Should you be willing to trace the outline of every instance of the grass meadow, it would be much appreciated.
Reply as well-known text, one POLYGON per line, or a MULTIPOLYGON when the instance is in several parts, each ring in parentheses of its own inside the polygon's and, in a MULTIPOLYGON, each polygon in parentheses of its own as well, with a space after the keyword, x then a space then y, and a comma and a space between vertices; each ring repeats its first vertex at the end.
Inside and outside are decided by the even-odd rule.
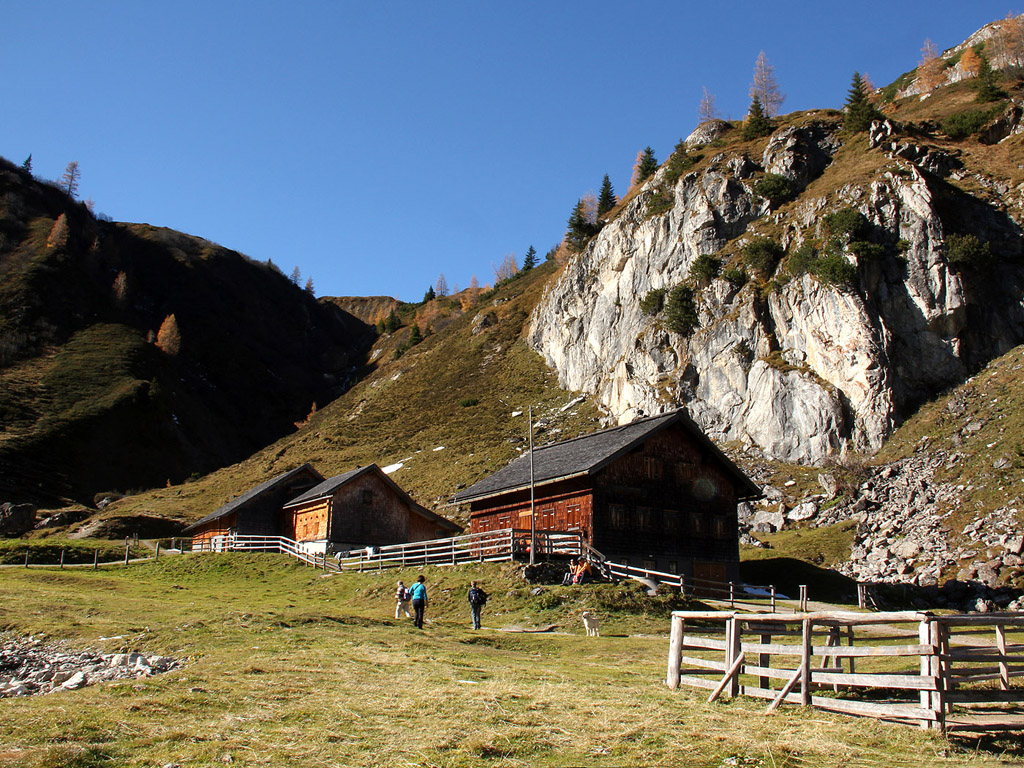
POLYGON ((670 610, 680 606, 678 596, 649 597, 632 585, 553 586, 535 597, 510 564, 424 569, 431 600, 424 632, 394 617, 392 595, 396 578, 412 581, 421 571, 325 575, 273 555, 207 555, 166 556, 155 562, 92 569, 0 569, 0 629, 7 635, 45 637, 74 647, 155 652, 188 660, 184 667, 164 675, 41 696, 0 700, 0 766, 292 766, 823 766, 1024 765, 1015 743, 952 742, 921 730, 790 707, 765 716, 765 702, 741 700, 704 704, 707 691, 670 691, 663 684, 670 610), (479 579, 492 597, 484 610, 484 630, 471 631, 465 593, 470 579, 479 579), (588 607, 602 615, 602 638, 586 638, 578 614, 588 607), (515 633, 501 628, 557 625, 551 633, 515 633))

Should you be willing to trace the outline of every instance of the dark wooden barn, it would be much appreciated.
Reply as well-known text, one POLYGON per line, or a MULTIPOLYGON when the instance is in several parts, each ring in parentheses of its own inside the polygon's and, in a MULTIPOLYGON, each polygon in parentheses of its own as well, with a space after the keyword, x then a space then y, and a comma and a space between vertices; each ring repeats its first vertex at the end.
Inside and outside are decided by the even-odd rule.
POLYGON ((284 505, 284 535, 297 541, 308 551, 325 552, 404 543, 453 536, 461 532, 460 526, 419 505, 374 463, 328 479, 284 505))
MULTIPOLYGON (((533 458, 536 530, 579 531, 586 542, 614 562, 700 578, 723 580, 738 578, 739 551, 738 544, 737 505, 740 500, 760 497, 761 491, 681 410, 535 449, 533 458)), ((471 533, 503 529, 530 530, 530 456, 524 454, 501 470, 452 497, 451 504, 469 504, 471 533)))
POLYGON ((217 538, 233 534, 242 535, 277 536, 281 534, 281 508, 286 501, 308 490, 323 481, 323 476, 308 463, 264 482, 235 498, 217 510, 184 529, 183 533, 192 536, 193 548, 216 548, 217 538))

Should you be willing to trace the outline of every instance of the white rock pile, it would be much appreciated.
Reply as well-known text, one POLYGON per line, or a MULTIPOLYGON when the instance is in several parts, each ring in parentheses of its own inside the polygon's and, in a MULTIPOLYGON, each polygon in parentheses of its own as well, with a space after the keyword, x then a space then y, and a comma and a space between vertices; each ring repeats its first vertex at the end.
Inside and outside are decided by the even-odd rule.
POLYGON ((111 654, 88 650, 73 650, 32 637, 24 638, 5 637, 0 642, 0 698, 40 694, 63 690, 74 690, 98 682, 141 678, 165 672, 181 666, 182 662, 169 657, 135 652, 111 654))

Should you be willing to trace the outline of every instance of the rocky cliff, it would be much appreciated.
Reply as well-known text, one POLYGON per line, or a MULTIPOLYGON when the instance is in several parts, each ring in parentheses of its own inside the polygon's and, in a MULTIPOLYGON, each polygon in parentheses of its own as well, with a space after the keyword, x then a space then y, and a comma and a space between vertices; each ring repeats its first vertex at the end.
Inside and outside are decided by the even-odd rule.
MULTIPOLYGON (((528 341, 558 373, 561 386, 593 393, 618 422, 684 405, 713 438, 758 446, 768 457, 809 463, 849 449, 874 451, 897 424, 922 401, 964 379, 976 366, 1024 340, 1024 271, 1020 263, 1024 184, 981 171, 971 148, 950 141, 932 126, 877 122, 869 138, 844 132, 839 112, 789 115, 769 138, 743 142, 727 124, 700 130, 638 191, 632 192, 583 252, 571 260, 533 314, 528 341), (699 322, 691 334, 678 333, 642 299, 680 285, 692 286, 699 322), (847 264, 844 281, 798 265, 795 255, 812 247, 847 264), (772 238, 785 257, 759 274, 747 255, 755 238, 772 238), (694 274, 693 266, 701 256, 712 256, 720 275, 694 274), (861 223, 837 240, 832 213, 861 223), (769 181, 789 192, 781 201, 766 191, 769 181)), ((1013 120, 1001 129, 1005 153, 1020 153, 1019 124, 1013 120)))

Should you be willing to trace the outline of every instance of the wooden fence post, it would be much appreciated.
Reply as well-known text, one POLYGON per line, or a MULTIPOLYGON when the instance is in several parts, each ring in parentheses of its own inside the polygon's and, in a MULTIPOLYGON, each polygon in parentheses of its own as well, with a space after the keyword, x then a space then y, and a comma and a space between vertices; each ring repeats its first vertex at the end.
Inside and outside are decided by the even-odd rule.
POLYGON ((807 611, 808 596, 807 593, 807 585, 799 585, 799 609, 802 613, 807 611))
POLYGON ((729 696, 734 697, 739 696, 739 666, 742 662, 744 654, 741 649, 742 645, 742 623, 735 615, 730 621, 733 627, 730 648, 728 652, 733 663, 730 666, 735 668, 729 687, 729 696))
POLYGON ((98 549, 94 549, 94 553, 93 570, 97 570, 98 568, 98 549))
MULTIPOLYGON (((804 706, 810 706, 811 702, 811 655, 813 626, 810 618, 804 618, 802 622, 802 643, 800 669, 801 683, 801 704, 804 706)), ((801 587, 802 592, 806 587, 801 587)))
POLYGON ((126 537, 125 551, 125 555, 124 564, 128 565, 129 561, 130 551, 130 543, 126 537))
POLYGON ((943 730, 944 710, 943 697, 939 695, 941 690, 938 628, 927 614, 921 620, 919 627, 919 644, 931 646, 930 652, 922 654, 920 658, 920 673, 922 677, 932 677, 934 681, 930 688, 920 690, 920 708, 933 712, 935 716, 934 721, 922 720, 919 726, 923 729, 936 729, 943 730))
POLYGON ((734 584, 731 580, 729 583, 729 595, 730 607, 734 607, 735 597, 734 584))
POLYGON ((25 554, 25 568, 29 568, 29 550, 27 547, 25 554))
POLYGON ((996 645, 997 649, 1002 657, 999 662, 1000 685, 1001 689, 1005 691, 1010 690, 1010 674, 1009 665, 1006 659, 1007 654, 1005 625, 1001 624, 995 625, 996 645))
POLYGON ((771 603, 771 609, 774 614, 776 611, 776 589, 774 585, 770 585, 771 603))
POLYGON ((161 543, 159 540, 156 542, 155 553, 155 561, 159 561, 161 543))
POLYGON ((64 569, 65 551, 65 550, 66 549, 62 548, 60 554, 60 559, 59 563, 60 569, 64 569))
POLYGON ((685 620, 681 617, 673 615, 670 638, 666 684, 671 689, 677 689, 680 684, 680 676, 682 652, 682 647, 685 629, 685 620))

